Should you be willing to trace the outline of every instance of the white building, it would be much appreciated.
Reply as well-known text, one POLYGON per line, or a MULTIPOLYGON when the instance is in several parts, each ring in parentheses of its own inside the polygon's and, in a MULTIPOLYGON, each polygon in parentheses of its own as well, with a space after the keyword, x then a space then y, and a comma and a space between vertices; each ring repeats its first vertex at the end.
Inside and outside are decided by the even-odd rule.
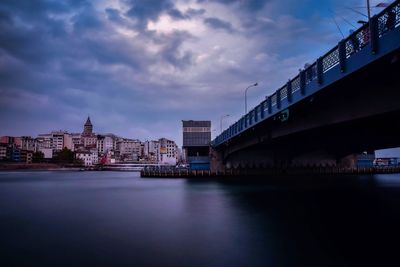
POLYGON ((61 151, 64 147, 64 134, 66 134, 66 132, 56 131, 54 131, 48 134, 39 134, 37 138, 36 139, 36 150, 40 151, 42 149, 51 149, 54 151, 52 152, 61 151))
POLYGON ((115 149, 115 140, 114 136, 110 135, 98 135, 97 138, 97 143, 96 148, 97 146, 98 153, 105 154, 109 151, 111 151, 115 149))
POLYGON ((77 159, 81 159, 83 162, 85 167, 86 166, 92 166, 98 163, 98 155, 97 151, 82 151, 80 152, 76 152, 75 156, 76 158, 77 159))
POLYGON ((101 135, 97 135, 97 140, 96 147, 98 151, 98 153, 102 154, 105 153, 104 144, 105 142, 104 141, 105 137, 101 135))
MULTIPOLYGON (((34 151, 43 151, 43 149, 52 149, 53 153, 60 151, 65 148, 66 148, 72 151, 76 151, 77 147, 82 144, 81 135, 74 133, 69 133, 65 131, 53 131, 48 134, 39 134, 37 138, 34 141, 34 151)), ((32 141, 27 137, 22 137, 22 145, 23 149, 30 150, 28 146, 31 146, 32 141)))
POLYGON ((68 149, 72 151, 74 151, 75 145, 74 147, 73 139, 73 135, 69 133, 66 133, 65 131, 64 136, 64 142, 63 147, 68 149))
POLYGON ((66 134, 65 132, 57 131, 51 133, 52 146, 50 147, 54 150, 52 151, 61 151, 64 147, 64 134, 66 134))

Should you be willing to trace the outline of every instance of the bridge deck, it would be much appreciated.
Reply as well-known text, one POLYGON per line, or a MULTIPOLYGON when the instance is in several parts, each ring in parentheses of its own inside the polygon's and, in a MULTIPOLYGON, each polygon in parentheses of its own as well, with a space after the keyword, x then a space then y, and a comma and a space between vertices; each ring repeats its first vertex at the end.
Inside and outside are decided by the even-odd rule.
POLYGON ((262 123, 271 118, 278 115, 281 120, 285 120, 288 115, 288 108, 302 101, 306 98, 322 90, 364 68, 383 57, 391 53, 400 49, 400 0, 397 0, 377 15, 371 18, 370 23, 364 25, 348 37, 340 41, 337 45, 311 65, 305 69, 300 71, 299 75, 290 80, 272 95, 268 97, 248 113, 241 118, 213 140, 211 144, 213 147, 217 147, 225 143, 239 135, 250 130, 256 125, 262 123))

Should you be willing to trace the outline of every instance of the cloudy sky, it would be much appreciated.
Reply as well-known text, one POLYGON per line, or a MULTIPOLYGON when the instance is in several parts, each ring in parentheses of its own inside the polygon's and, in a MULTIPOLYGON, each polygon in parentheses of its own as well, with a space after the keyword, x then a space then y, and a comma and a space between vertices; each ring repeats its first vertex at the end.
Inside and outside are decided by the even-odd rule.
MULTIPOLYGON (((305 63, 313 61, 336 44, 342 38, 335 22, 346 36, 353 26, 357 27, 357 20, 364 18, 355 11, 366 13, 365 0, 95 0, 0 0, 0 135, 35 135, 55 130, 82 131, 83 124, 89 114, 96 133, 114 133, 121 136, 143 140, 164 137, 174 139, 181 145, 181 120, 211 120, 216 134, 219 130, 220 116, 230 114, 229 118, 224 120, 225 127, 244 113, 244 88, 258 81, 259 86, 250 89, 248 95, 249 107, 253 106, 296 74, 305 63)), ((374 5, 382 1, 370 1, 374 5)), ((373 12, 380 11, 374 7, 373 12)))

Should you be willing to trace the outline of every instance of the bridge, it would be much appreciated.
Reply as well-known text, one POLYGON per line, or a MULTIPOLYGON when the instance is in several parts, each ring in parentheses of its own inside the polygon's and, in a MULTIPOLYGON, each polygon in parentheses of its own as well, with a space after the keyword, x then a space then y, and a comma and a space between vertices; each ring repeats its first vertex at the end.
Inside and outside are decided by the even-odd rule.
POLYGON ((278 168, 330 166, 354 167, 356 154, 366 151, 400 146, 400 1, 398 0, 371 18, 369 22, 358 29, 305 69, 301 70, 298 75, 290 80, 215 138, 211 144, 211 167, 214 172, 230 169, 278 168))

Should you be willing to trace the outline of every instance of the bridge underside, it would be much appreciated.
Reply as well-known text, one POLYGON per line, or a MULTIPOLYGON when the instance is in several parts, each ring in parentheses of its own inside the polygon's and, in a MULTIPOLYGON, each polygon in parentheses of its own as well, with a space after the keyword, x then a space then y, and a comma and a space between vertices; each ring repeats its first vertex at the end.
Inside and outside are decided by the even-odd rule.
POLYGON ((349 167, 355 164, 352 155, 366 151, 400 146, 400 84, 399 80, 400 66, 400 51, 395 51, 369 66, 339 81, 289 108, 289 120, 281 121, 278 115, 255 126, 232 140, 228 144, 222 145, 213 151, 214 158, 212 166, 215 171, 227 168, 250 168, 259 167, 268 168, 305 166, 340 166, 349 167))

